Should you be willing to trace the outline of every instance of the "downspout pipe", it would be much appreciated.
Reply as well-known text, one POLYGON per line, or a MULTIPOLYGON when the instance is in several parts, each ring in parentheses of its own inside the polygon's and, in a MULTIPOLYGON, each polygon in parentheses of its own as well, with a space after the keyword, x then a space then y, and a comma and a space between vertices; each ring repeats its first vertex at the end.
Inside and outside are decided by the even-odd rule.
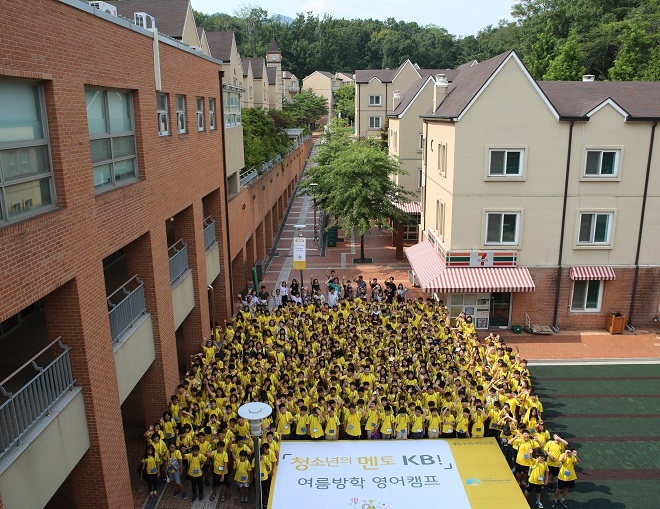
POLYGON ((561 224, 559 244, 559 248, 557 268, 553 324, 553 330, 558 333, 559 329, 557 322, 562 275, 563 249, 564 243, 568 193, 570 170, 570 166, 572 146, 572 135, 575 121, 571 120, 569 128, 566 165, 565 178, 561 224))
POLYGON ((224 206, 226 241, 228 261, 229 287, 229 302, 231 310, 231 315, 233 315, 234 309, 233 300, 234 296, 233 285, 232 264, 230 234, 230 223, 228 211, 227 166, 225 130, 224 117, 224 108, 223 83, 224 71, 219 71, 220 103, 220 116, 219 121, 222 129, 222 133, 221 137, 222 143, 223 173, 224 183, 223 187, 224 191, 224 206))
POLYGON ((646 206, 650 176, 654 139, 657 122, 652 124, 646 171, 641 210, 637 244, 635 259, 635 270, 632 288, 631 299, 631 303, 628 318, 627 329, 634 332, 633 320, 634 318, 636 297, 639 275, 639 262, 646 206))

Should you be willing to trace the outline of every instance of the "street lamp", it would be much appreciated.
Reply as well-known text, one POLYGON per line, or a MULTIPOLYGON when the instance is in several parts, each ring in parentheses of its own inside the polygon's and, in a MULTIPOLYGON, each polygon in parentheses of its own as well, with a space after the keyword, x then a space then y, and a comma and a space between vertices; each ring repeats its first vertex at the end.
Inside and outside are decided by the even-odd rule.
POLYGON ((311 183, 310 186, 312 194, 314 207, 314 241, 318 241, 317 228, 317 206, 315 192, 318 185, 317 183, 311 183))
POLYGON ((239 407, 238 412, 239 416, 249 421, 250 428, 250 434, 254 441, 255 461, 256 506, 257 509, 263 509, 263 496, 261 483, 260 462, 261 451, 260 450, 261 445, 260 440, 262 433, 262 423, 264 419, 271 415, 272 409, 270 405, 260 402, 250 402, 239 407))

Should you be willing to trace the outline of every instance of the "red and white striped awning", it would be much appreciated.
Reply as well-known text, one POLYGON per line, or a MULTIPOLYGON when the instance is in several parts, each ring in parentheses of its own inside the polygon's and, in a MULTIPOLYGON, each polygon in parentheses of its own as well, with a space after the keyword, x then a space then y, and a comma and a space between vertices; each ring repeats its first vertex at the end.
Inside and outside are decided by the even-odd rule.
POLYGON ((405 253, 413 269, 422 289, 428 291, 433 281, 439 273, 445 270, 445 265, 439 254, 436 252, 434 247, 426 240, 414 245, 406 248, 405 253))
POLYGON ((502 267, 446 268, 444 262, 433 246, 426 240, 406 249, 405 253, 413 269, 423 291, 428 293, 500 292, 535 292, 535 285, 527 267, 502 267))
POLYGON ((430 291, 446 293, 492 292, 535 292, 535 285, 527 267, 476 267, 474 268, 448 268, 441 272, 432 282, 430 291))
POLYGON ((392 202, 395 206, 404 212, 411 215, 421 215, 421 202, 409 202, 405 203, 397 202, 392 202))
POLYGON ((616 276, 613 267, 609 266, 581 266, 579 267, 571 267, 570 272, 570 278, 573 280, 615 280, 616 276))

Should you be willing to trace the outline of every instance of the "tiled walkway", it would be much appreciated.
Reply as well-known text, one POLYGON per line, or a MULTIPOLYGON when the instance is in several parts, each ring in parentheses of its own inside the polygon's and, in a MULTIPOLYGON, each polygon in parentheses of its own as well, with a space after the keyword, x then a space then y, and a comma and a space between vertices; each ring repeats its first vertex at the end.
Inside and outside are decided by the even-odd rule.
MULTIPOLYGON (((305 225, 304 234, 307 238, 307 267, 303 275, 306 286, 314 276, 323 283, 327 269, 334 269, 340 279, 354 279, 361 273, 366 280, 376 277, 380 283, 391 276, 409 288, 408 298, 427 297, 419 289, 413 288, 408 279, 409 264, 407 260, 397 261, 389 232, 372 229, 365 237, 365 256, 373 258, 373 263, 361 265, 351 263, 360 253, 359 239, 339 230, 337 247, 327 248, 323 258, 318 241, 314 241, 314 207, 311 198, 301 193, 296 193, 276 250, 279 255, 274 257, 264 277, 264 283, 270 293, 281 280, 299 279, 299 273, 292 270, 292 245, 296 225, 305 225)), ((648 429, 649 419, 636 420, 635 414, 647 414, 651 407, 657 410, 657 390, 655 395, 645 399, 641 396, 620 394, 610 400, 633 397, 629 404, 595 398, 593 404, 614 419, 610 436, 618 434, 650 436, 654 453, 645 460, 635 461, 635 447, 617 451, 616 442, 605 438, 594 453, 597 460, 589 459, 585 464, 589 469, 580 483, 573 507, 577 508, 618 509, 647 509, 648 505, 637 505, 648 501, 648 484, 638 480, 643 493, 635 498, 635 481, 631 480, 624 487, 619 487, 620 481, 605 481, 603 469, 611 468, 597 459, 606 454, 620 455, 620 460, 630 464, 632 475, 657 475, 658 469, 657 431, 648 429), (632 496, 631 504, 617 502, 618 495, 632 496), (616 417, 609 413, 621 413, 622 429, 616 428, 616 417), (596 472, 600 477, 589 482, 589 471, 596 472), (644 461, 654 462, 655 469, 648 470, 644 461), (600 498, 591 492, 602 493, 600 498), (614 404, 616 411, 609 409, 614 404)), ((562 363, 589 360, 593 361, 614 362, 618 359, 641 360, 660 363, 660 331, 641 331, 612 336, 605 332, 563 332, 549 336, 538 336, 527 334, 514 335, 509 331, 495 331, 502 334, 509 345, 519 348, 521 355, 536 364, 562 363)), ((538 366, 531 369, 534 375, 540 375, 542 389, 548 401, 548 419, 556 430, 566 430, 572 414, 591 410, 568 403, 555 402, 556 394, 571 393, 576 382, 584 385, 586 380, 573 380, 568 388, 561 381, 566 366, 538 366), (552 385, 553 379, 558 382, 558 387, 552 385)), ((158 502, 150 503, 144 509, 156 507, 164 509, 198 509, 255 507, 253 495, 248 504, 239 504, 237 488, 231 486, 225 503, 209 502, 210 489, 206 489, 204 502, 183 501, 180 497, 173 497, 173 488, 167 487, 158 502)), ((146 486, 135 475, 132 483, 136 509, 141 509, 146 498, 146 486)), ((594 422, 590 419, 580 419, 573 415, 576 424, 570 424, 572 437, 580 435, 584 443, 590 443, 589 430, 577 424, 594 422)), ((132 471, 143 449, 142 440, 128 440, 132 471)), ((599 373, 617 367, 597 366, 588 368, 572 368, 577 370, 590 369, 589 373, 599 373)), ((649 372, 659 376, 657 366, 648 366, 649 372)), ((625 371, 625 376, 637 369, 633 367, 625 371)), ((616 377, 608 388, 616 387, 616 377)), ((635 391, 639 388, 631 387, 625 391, 635 391)), ((580 376, 570 371, 569 377, 580 376)), ((592 454, 588 446, 584 454, 592 454)), ((582 395, 580 401, 589 402, 582 395)))

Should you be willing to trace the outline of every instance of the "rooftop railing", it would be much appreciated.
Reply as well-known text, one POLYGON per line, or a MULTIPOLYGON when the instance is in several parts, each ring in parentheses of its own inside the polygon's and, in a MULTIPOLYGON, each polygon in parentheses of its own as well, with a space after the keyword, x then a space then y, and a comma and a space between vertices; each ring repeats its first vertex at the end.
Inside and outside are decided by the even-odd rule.
POLYGON ((183 240, 179 240, 168 249, 169 260, 170 278, 171 284, 174 284, 189 267, 187 249, 187 245, 183 240))
POLYGON ((73 376, 70 361, 70 347, 61 343, 61 338, 57 338, 15 371, 0 383, 0 391, 2 395, 0 407, 0 457, 14 445, 21 445, 21 439, 40 417, 49 414, 51 408, 63 394, 74 386, 75 380, 73 376), (46 363, 38 363, 39 358, 51 350, 56 344, 64 351, 56 356, 46 363), (25 376, 24 370, 34 369, 35 375, 26 383, 21 385, 16 389, 11 388, 14 384, 19 383, 25 376))
POLYGON ((113 343, 117 341, 136 322, 140 316, 146 314, 146 307, 144 291, 144 283, 135 275, 107 298, 108 310, 113 343))
POLYGON ((211 246, 216 240, 215 220, 210 216, 204 220, 204 240, 205 250, 208 250, 211 246))

